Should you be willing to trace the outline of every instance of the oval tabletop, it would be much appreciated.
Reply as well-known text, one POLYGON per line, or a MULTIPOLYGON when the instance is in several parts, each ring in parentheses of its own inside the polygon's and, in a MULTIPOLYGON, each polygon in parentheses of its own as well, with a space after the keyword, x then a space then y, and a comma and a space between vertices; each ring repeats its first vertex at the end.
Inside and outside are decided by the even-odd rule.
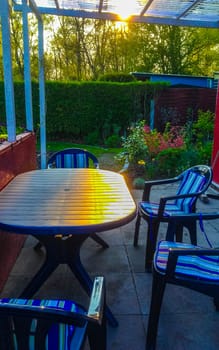
POLYGON ((31 234, 69 234, 98 232, 113 229, 129 222, 136 216, 136 205, 130 193, 122 175, 111 171, 96 169, 46 169, 42 170, 36 170, 24 173, 17 176, 0 192, 0 228, 18 233, 31 234))

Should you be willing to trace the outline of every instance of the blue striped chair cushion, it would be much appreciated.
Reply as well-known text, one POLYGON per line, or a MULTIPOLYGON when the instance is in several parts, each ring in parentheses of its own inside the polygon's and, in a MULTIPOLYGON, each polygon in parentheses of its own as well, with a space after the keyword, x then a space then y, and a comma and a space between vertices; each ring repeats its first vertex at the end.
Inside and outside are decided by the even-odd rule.
POLYGON ((56 167, 59 168, 87 168, 89 164, 88 163, 88 159, 85 153, 80 153, 76 154, 60 154, 56 156, 56 167))
MULTIPOLYGON (((198 192, 202 189, 206 181, 205 177, 192 171, 188 171, 180 185, 176 195, 193 193, 198 192)), ((166 217, 170 216, 172 214, 176 214, 174 215, 180 214, 191 213, 193 204, 197 197, 189 197, 191 198, 177 199, 175 202, 166 204, 163 216, 166 217)), ((159 208, 159 203, 147 202, 141 202, 140 205, 142 210, 150 216, 157 216, 159 208)))
MULTIPOLYGON (((182 182, 179 187, 178 192, 177 190, 177 195, 184 194, 195 193, 201 191, 206 182, 206 180, 204 176, 199 174, 192 171, 188 171, 185 175, 185 176, 182 182)), ((190 198, 180 199, 176 200, 175 205, 186 213, 187 213, 191 212, 192 206, 195 200, 196 200, 195 196, 190 198)))
MULTIPOLYGON (((51 327, 48 333, 46 341, 46 349, 51 350, 68 350, 73 349, 71 345, 73 336, 77 333, 77 328, 72 325, 58 323, 54 323, 51 327)), ((54 308, 58 310, 63 310, 67 311, 85 313, 83 309, 79 308, 79 306, 73 302, 68 300, 42 300, 20 299, 14 299, 4 298, 0 300, 0 309, 2 303, 21 305, 28 305, 29 307, 34 306, 43 307, 49 309, 54 308)), ((29 340, 30 350, 34 348, 33 343, 34 345, 34 335, 37 325, 37 321, 33 319, 31 326, 31 332, 29 340)), ((15 343, 15 350, 16 348, 16 341, 15 343)))
MULTIPOLYGON (((195 277, 199 279, 206 280, 213 280, 211 281, 219 280, 219 256, 196 256, 188 255, 186 256, 179 256, 175 270, 176 274, 181 275, 195 277)), ((172 248, 187 249, 191 249, 198 248, 203 249, 203 248, 188 244, 176 242, 160 241, 156 250, 154 258, 154 264, 157 270, 164 273, 166 269, 169 253, 169 249, 172 248)))
MULTIPOLYGON (((159 204, 151 202, 141 202, 140 205, 142 210, 148 214, 150 216, 157 216, 158 214, 159 204)), ((171 204, 166 204, 165 209, 163 215, 167 217, 174 213, 175 215, 180 214, 184 214, 184 213, 176 204, 170 203, 171 204)))

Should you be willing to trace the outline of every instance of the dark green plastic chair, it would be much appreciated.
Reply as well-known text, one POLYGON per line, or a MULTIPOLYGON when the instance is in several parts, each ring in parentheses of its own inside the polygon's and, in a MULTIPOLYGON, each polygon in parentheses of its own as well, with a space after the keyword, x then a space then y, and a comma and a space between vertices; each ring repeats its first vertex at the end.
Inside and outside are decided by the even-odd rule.
POLYGON ((4 298, 0 300, 0 350, 7 350, 82 350, 85 346, 87 336, 91 350, 106 350, 106 331, 105 308, 105 289, 103 277, 96 277, 94 281, 92 294, 90 300, 88 311, 85 308, 74 302, 69 300, 49 300, 15 299, 4 298))
MULTIPOLYGON (((209 247, 201 247, 196 245, 173 241, 177 235, 177 227, 183 222, 193 222, 205 220, 213 220, 219 218, 219 212, 214 213, 193 213, 185 215, 172 215, 169 221, 167 233, 167 240, 159 242, 154 255, 152 271, 153 275, 151 301, 147 333, 146 350, 155 350, 157 334, 160 312, 165 290, 167 284, 172 284, 182 286, 204 294, 213 298, 216 309, 219 312, 219 248, 212 248, 208 243, 209 247)), ((209 240, 205 231, 207 241, 209 240)), ((171 333, 171 329, 168 331, 171 333)))
MULTIPOLYGON (((141 220, 142 217, 148 223, 148 228, 146 238, 145 269, 151 272, 151 267, 153 256, 156 246, 159 228, 161 222, 168 222, 171 215, 184 214, 191 213, 196 211, 196 203, 199 196, 205 192, 211 183, 213 174, 211 167, 204 165, 198 165, 190 168, 181 173, 180 175, 173 178, 150 181, 146 181, 143 192, 142 201, 139 202, 138 207, 138 213, 135 227, 134 240, 134 246, 138 245, 139 232, 141 220), (157 203, 151 201, 150 197, 152 188, 158 185, 165 185, 167 184, 171 185, 174 184, 178 184, 175 194, 169 194, 167 189, 167 194, 159 199, 157 203)), ((196 227, 195 222, 186 222, 180 223, 178 230, 178 236, 182 235, 183 226, 186 226, 189 231, 192 244, 196 244, 197 240, 196 235, 196 227)))

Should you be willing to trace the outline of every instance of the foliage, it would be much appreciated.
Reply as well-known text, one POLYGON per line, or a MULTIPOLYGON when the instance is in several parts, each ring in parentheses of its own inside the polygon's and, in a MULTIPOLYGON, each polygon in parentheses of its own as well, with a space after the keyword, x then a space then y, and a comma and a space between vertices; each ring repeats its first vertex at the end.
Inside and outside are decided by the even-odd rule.
MULTIPOLYGON (((7 140, 8 136, 7 129, 6 125, 2 124, 1 126, 0 124, 0 142, 2 142, 6 140, 7 140)), ((25 128, 21 126, 17 126, 16 129, 16 135, 23 133, 25 130, 25 128)))
POLYGON ((145 142, 145 137, 144 126, 145 122, 144 121, 140 121, 134 126, 129 129, 130 133, 128 137, 126 138, 122 138, 123 143, 122 145, 124 149, 124 154, 128 154, 129 162, 132 163, 138 163, 139 160, 145 157, 145 154, 149 153, 148 152, 148 150, 147 146, 145 142))
MULTIPOLYGON (((156 95, 160 90, 165 88, 167 84, 144 82, 132 82, 126 83, 93 81, 85 82, 73 81, 75 82, 46 82, 46 116, 47 138, 50 140, 68 140, 78 143, 86 143, 100 145, 112 145, 119 146, 119 140, 131 123, 136 121, 141 111, 143 101, 145 106, 149 109, 150 100, 148 96, 156 95), (113 135, 117 135, 117 138, 113 137, 113 135)), ((16 82, 14 85, 15 93, 16 115, 16 121, 18 125, 25 125, 25 95, 23 82, 16 82)), ((39 87, 37 83, 33 81, 32 86, 34 127, 36 131, 39 124, 39 87)), ((1 122, 5 124, 4 84, 0 81, 0 110, 1 122)))
POLYGON ((148 150, 148 154, 149 152, 151 159, 162 151, 169 148, 180 148, 184 146, 184 141, 182 135, 182 128, 180 127, 175 126, 171 127, 169 122, 167 123, 164 131, 163 134, 157 131, 156 129, 152 130, 146 125, 144 127, 144 137, 148 150))
POLYGON ((130 128, 130 132, 128 137, 123 139, 123 148, 125 153, 128 154, 129 160, 130 163, 143 165, 149 161, 151 161, 161 152, 166 149, 171 148, 181 148, 184 146, 184 142, 181 129, 176 127, 170 127, 170 124, 168 123, 165 130, 163 134, 159 132, 155 129, 150 131, 149 125, 145 125, 145 121, 139 121, 134 127, 130 128))
POLYGON ((112 135, 107 138, 105 143, 106 147, 111 147, 111 148, 115 147, 119 147, 121 144, 121 139, 119 135, 112 135))
POLYGON ((211 141, 213 138, 214 126, 215 114, 209 111, 205 111, 199 110, 198 113, 198 117, 197 121, 193 124, 192 131, 195 140, 198 146, 200 145, 200 146, 206 142, 211 141))
MULTIPOLYGON (((58 16, 51 16, 47 15, 43 18, 45 26, 45 72, 46 80, 54 80, 71 81, 76 79, 81 81, 86 80, 96 80, 101 75, 116 73, 127 73, 137 71, 177 74, 209 75, 218 70, 219 63, 218 50, 219 37, 217 29, 207 28, 177 27, 177 26, 131 23, 118 27, 115 21, 102 21, 93 19, 58 16)), ((11 39, 13 71, 15 79, 23 79, 24 73, 22 27, 22 14, 11 10, 11 39)), ((31 69, 31 74, 34 79, 38 79, 37 20, 33 14, 28 14, 29 26, 29 37, 31 69)), ((2 56, 0 51, 0 77, 3 77, 2 66, 2 56)))
POLYGON ((120 73, 109 73, 107 74, 101 75, 98 80, 101 81, 106 81, 123 82, 128 82, 135 81, 136 79, 132 74, 120 73))
POLYGON ((204 112, 200 110, 197 121, 193 123, 189 132, 191 135, 187 136, 188 126, 182 127, 171 126, 168 122, 163 133, 157 131, 156 129, 152 130, 145 124, 145 121, 141 121, 131 128, 128 137, 123 140, 123 152, 117 155, 116 159, 124 162, 125 157, 128 157, 130 165, 129 169, 131 176, 135 178, 141 176, 147 179, 153 179, 165 177, 171 177, 183 171, 184 169, 199 163, 210 164, 212 148, 214 121, 214 115, 210 112, 204 112))

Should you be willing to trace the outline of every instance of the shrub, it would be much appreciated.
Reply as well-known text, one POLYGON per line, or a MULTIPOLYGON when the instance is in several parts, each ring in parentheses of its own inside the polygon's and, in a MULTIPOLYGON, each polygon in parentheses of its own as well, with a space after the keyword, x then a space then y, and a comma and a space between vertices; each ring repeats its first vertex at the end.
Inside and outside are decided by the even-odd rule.
POLYGON ((148 149, 146 144, 145 141, 145 133, 144 126, 145 122, 144 121, 140 121, 134 126, 129 128, 129 136, 126 138, 122 137, 122 145, 124 150, 123 154, 129 155, 128 156, 129 162, 133 164, 138 164, 138 161, 145 158, 146 154, 148 153, 148 149))
POLYGON ((121 82, 129 82, 136 81, 136 79, 133 75, 125 73, 106 73, 108 74, 101 75, 98 80, 101 81, 121 82))
POLYGON ((107 138, 105 142, 105 145, 110 148, 115 148, 120 147, 121 143, 121 138, 120 136, 115 134, 116 135, 112 135, 107 138))
POLYGON ((128 137, 123 140, 123 153, 120 153, 116 159, 124 160, 127 156, 130 164, 130 172, 133 177, 143 176, 146 179, 152 179, 175 176, 187 168, 199 164, 210 164, 212 150, 212 146, 214 123, 214 115, 210 112, 205 112, 199 111, 199 115, 198 119, 194 124, 186 125, 183 127, 172 126, 168 122, 163 133, 159 132, 155 129, 151 131, 149 126, 143 121, 138 122, 134 127, 130 128, 128 137))

